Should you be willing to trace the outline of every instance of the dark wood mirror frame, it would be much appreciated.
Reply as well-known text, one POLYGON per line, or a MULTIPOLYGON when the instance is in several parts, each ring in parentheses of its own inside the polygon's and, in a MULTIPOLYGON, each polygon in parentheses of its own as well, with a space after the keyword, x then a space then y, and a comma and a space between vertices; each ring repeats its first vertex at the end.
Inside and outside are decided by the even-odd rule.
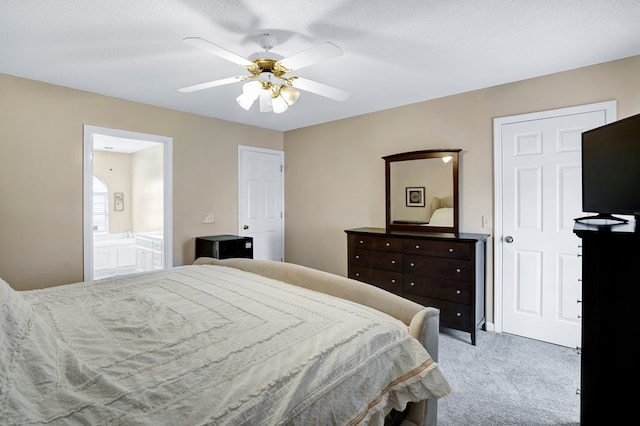
MULTIPOLYGON (((385 161, 386 211, 386 232, 399 231, 404 231, 426 233, 452 233, 457 234, 459 231, 459 186, 458 182, 459 160, 459 154, 462 149, 432 149, 395 154, 383 157, 385 161), (431 226, 426 222, 399 221, 392 219, 392 188, 394 188, 392 180, 391 165, 395 162, 401 162, 414 160, 443 158, 448 156, 452 157, 450 161, 452 168, 452 195, 453 221, 452 226, 431 226)), ((426 203, 423 194, 422 204, 426 203)))

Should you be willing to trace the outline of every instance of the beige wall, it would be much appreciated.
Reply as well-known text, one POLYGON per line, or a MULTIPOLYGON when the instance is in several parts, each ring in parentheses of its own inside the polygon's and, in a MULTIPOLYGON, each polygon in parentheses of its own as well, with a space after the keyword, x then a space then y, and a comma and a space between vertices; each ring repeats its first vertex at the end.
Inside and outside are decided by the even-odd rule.
POLYGON ((131 158, 132 154, 118 153, 102 151, 94 151, 93 156, 93 172, 94 176, 99 177, 107 186, 109 190, 109 227, 108 232, 112 234, 119 233, 123 233, 132 230, 131 199, 131 173, 132 163, 131 158), (115 211, 114 200, 114 193, 117 192, 123 193, 124 199, 124 210, 120 211, 115 211))
POLYGON ((153 146, 134 153, 119 153, 97 150, 93 152, 93 174, 103 180, 109 189, 109 224, 108 233, 112 234, 129 232, 146 232, 163 231, 164 207, 163 203, 164 197, 163 162, 164 144, 159 142, 153 146), (114 193, 123 193, 124 209, 119 211, 115 211, 114 193))
POLYGON ((132 212, 132 232, 147 232, 164 231, 164 155, 165 143, 157 143, 156 145, 132 154, 132 175, 131 185, 132 200, 129 208, 132 212))
POLYGON ((384 156, 407 151, 435 148, 461 148, 460 165, 460 216, 461 232, 487 233, 492 235, 489 242, 487 300, 489 321, 493 322, 493 229, 482 228, 482 215, 493 215, 493 118, 605 101, 614 99, 618 101, 618 119, 640 113, 640 56, 557 74, 466 93, 285 133, 286 174, 285 179, 286 226, 286 260, 343 275, 347 274, 347 246, 345 229, 364 226, 385 227, 384 156))
POLYGON ((29 289, 80 281, 83 277, 83 206, 82 193, 83 171, 83 128, 84 124, 173 137, 173 264, 178 265, 192 262, 194 255, 194 238, 198 235, 237 233, 237 149, 238 144, 283 150, 283 133, 131 102, 0 74, 0 276, 17 289, 29 289), (215 212, 216 222, 212 224, 201 224, 201 213, 210 211, 215 212))

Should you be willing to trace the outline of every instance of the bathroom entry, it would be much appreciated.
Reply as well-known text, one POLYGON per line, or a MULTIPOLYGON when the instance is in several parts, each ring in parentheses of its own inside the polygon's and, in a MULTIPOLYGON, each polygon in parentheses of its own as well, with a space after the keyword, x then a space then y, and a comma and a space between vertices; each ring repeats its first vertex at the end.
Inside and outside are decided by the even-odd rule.
POLYGON ((161 269, 172 266, 172 215, 172 175, 172 139, 167 137, 85 125, 84 130, 84 279, 89 280, 124 274, 161 269))

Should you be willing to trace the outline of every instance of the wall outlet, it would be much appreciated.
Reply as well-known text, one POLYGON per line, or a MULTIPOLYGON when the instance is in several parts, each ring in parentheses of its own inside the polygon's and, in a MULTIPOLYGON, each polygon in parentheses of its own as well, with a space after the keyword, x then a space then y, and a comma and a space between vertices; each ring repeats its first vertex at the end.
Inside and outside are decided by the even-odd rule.
POLYGON ((492 228, 492 216, 482 216, 482 227, 485 228, 492 228))
POLYGON ((214 221, 214 214, 212 213, 206 213, 208 214, 203 214, 202 219, 202 223, 213 223, 214 221))

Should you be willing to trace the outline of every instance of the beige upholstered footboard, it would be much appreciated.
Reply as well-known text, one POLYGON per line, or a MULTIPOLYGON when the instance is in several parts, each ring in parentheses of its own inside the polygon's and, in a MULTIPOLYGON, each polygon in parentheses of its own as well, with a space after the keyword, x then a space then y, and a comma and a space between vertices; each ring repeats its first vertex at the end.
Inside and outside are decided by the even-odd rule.
MULTIPOLYGON (((208 264, 228 266, 318 291, 365 305, 386 313, 404 322, 409 328, 410 334, 422 343, 434 360, 438 361, 439 310, 423 306, 373 286, 354 280, 300 265, 282 262, 237 258, 230 259, 198 258, 193 264, 208 264)), ((437 399, 410 404, 406 424, 410 422, 422 426, 433 426, 437 424, 437 399)))

